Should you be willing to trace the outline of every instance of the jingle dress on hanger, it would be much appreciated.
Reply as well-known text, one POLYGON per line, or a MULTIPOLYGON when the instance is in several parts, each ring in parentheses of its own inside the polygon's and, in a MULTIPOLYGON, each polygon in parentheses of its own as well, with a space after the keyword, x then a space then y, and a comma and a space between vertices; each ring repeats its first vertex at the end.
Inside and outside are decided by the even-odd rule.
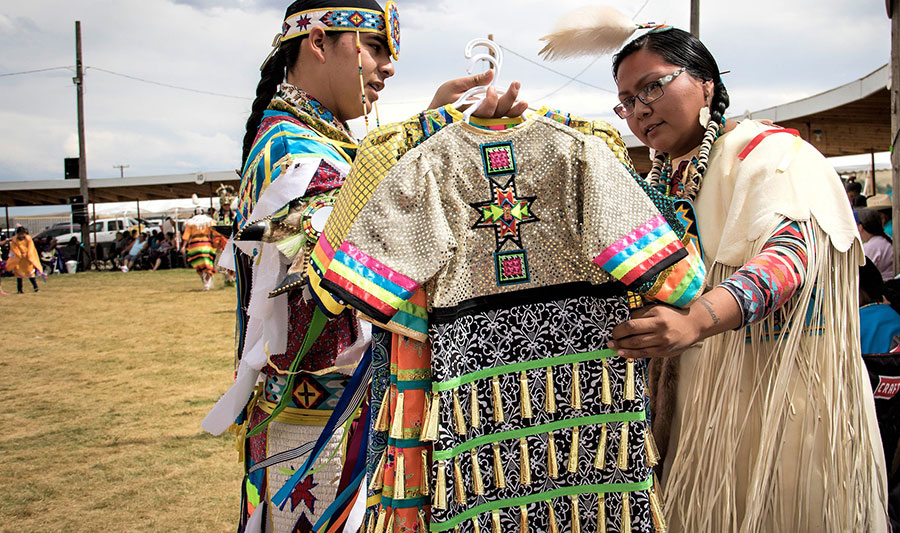
MULTIPOLYGON (((638 288, 676 301, 703 282, 696 261, 676 284, 681 292, 663 288, 688 252, 649 197, 601 138, 585 135, 544 117, 536 116, 506 131, 482 131, 464 122, 450 125, 404 156, 375 187, 370 200, 356 208, 358 213, 324 273, 321 285, 377 322, 386 323, 408 306, 408 301, 424 285, 428 298, 432 393, 425 398, 427 416, 412 420, 412 437, 435 441, 431 468, 421 468, 425 456, 387 449, 377 468, 405 471, 401 494, 396 487, 372 526, 375 531, 391 530, 393 515, 383 516, 389 505, 406 506, 409 500, 432 499, 430 530, 514 527, 526 520, 534 530, 550 530, 558 520, 600 530, 628 525, 635 531, 653 530, 651 507, 658 506, 644 444, 649 443, 642 378, 633 365, 605 348, 612 327, 630 317, 625 287, 638 288)), ((399 389, 388 396, 396 419, 406 419, 406 390, 399 389)))

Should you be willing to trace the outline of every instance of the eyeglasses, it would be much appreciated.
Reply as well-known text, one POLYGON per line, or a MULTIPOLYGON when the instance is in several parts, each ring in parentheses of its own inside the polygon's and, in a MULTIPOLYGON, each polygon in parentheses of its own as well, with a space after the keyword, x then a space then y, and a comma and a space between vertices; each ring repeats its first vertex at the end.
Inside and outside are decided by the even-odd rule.
POLYGON ((670 74, 662 77, 648 84, 634 97, 627 98, 613 108, 614 112, 622 119, 626 119, 633 115, 634 111, 635 97, 646 105, 659 99, 664 95, 663 87, 671 82, 680 74, 684 72, 687 68, 683 67, 670 74))

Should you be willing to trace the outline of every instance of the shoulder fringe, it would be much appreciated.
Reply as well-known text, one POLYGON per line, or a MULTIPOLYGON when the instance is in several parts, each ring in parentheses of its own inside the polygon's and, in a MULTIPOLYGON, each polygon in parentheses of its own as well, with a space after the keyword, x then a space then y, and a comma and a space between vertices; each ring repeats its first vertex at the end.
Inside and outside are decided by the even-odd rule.
POLYGON ((589 6, 575 10, 562 17, 557 23, 552 33, 540 38, 547 43, 539 53, 549 60, 582 56, 593 56, 607 54, 618 51, 640 26, 614 8, 607 6, 589 6))
POLYGON ((203 214, 198 214, 189 219, 185 222, 185 226, 189 226, 197 228, 202 229, 212 226, 215 222, 212 218, 207 215, 203 214))
MULTIPOLYGON (((750 343, 743 328, 705 340, 692 373, 682 373, 687 392, 675 454, 667 480, 667 519, 687 531, 738 531, 750 533, 772 531, 885 531, 886 489, 880 438, 874 422, 874 401, 859 349, 857 270, 860 248, 857 244, 843 253, 834 248, 827 235, 813 219, 799 224, 811 248, 805 286, 780 310, 789 331, 775 341, 765 339, 776 328, 772 317, 750 327, 750 343), (820 332, 803 331, 806 324, 822 326, 820 332)), ((714 263, 707 277, 708 286, 716 286, 738 269, 714 263)), ((751 256, 760 253, 766 234, 755 242, 751 256)))

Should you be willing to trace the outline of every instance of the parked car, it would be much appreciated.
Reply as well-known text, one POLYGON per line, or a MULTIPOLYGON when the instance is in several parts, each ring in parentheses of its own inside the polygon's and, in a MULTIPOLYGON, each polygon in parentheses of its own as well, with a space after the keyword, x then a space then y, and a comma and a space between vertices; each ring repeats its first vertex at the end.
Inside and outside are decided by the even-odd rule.
MULTIPOLYGON (((137 219, 132 217, 118 217, 120 218, 104 219, 95 221, 88 226, 91 242, 96 245, 103 248, 105 257, 108 253, 110 248, 114 245, 116 232, 130 230, 133 228, 146 229, 145 225, 139 223, 137 219)), ((81 236, 80 227, 73 232, 69 232, 67 227, 66 232, 55 237, 60 244, 66 244, 70 242, 73 237, 77 242, 81 243, 81 236)))

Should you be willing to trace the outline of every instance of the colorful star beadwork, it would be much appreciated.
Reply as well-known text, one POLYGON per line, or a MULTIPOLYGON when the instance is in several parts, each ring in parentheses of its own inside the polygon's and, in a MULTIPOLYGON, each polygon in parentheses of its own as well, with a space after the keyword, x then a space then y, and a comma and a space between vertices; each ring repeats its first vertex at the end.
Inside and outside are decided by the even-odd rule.
POLYGON ((507 241, 513 242, 517 247, 522 248, 521 233, 521 226, 539 220, 532 211, 532 205, 536 197, 518 197, 515 184, 514 177, 510 177, 504 186, 493 180, 489 180, 492 200, 470 204, 479 214, 480 218, 471 228, 493 228, 495 232, 496 244, 496 250, 499 252, 507 241))

